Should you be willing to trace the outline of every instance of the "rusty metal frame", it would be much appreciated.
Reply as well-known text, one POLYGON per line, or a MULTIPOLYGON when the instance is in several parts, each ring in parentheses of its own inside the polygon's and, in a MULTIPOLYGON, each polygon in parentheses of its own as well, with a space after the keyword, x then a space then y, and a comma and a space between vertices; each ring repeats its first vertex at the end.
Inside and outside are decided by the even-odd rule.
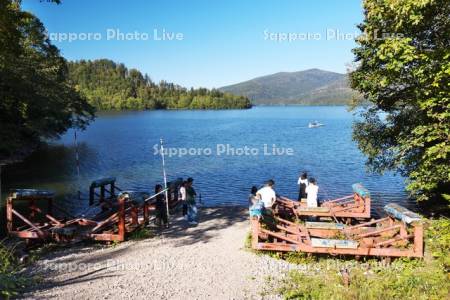
POLYGON ((256 250, 287 251, 291 251, 311 253, 320 253, 334 255, 372 256, 393 257, 423 257, 423 226, 421 222, 415 222, 409 225, 390 216, 378 220, 374 220, 353 226, 348 226, 341 229, 330 229, 322 228, 311 229, 302 224, 298 224, 275 216, 276 226, 276 230, 264 228, 264 222, 255 218, 251 218, 252 238, 252 248, 256 250), (312 246, 312 238, 328 239, 337 235, 343 236, 358 244, 353 248, 325 247, 312 246))
POLYGON ((53 199, 53 195, 27 196, 17 196, 16 193, 12 193, 7 197, 6 204, 6 224, 8 233, 12 236, 29 239, 40 239, 45 240, 49 238, 48 229, 55 225, 60 224, 60 221, 52 217, 53 199), (30 212, 29 216, 24 216, 14 208, 14 201, 27 201, 30 212), (45 213, 39 208, 36 206, 36 202, 41 202, 43 201, 47 202, 47 212, 45 213), (43 215, 48 222, 36 222, 37 213, 43 215), (15 219, 21 220, 19 222, 26 224, 19 227, 15 227, 15 219))
MULTIPOLYGON (((108 178, 95 181, 90 185, 90 192, 89 205, 99 205, 103 210, 94 216, 58 219, 52 215, 53 201, 53 195, 40 195, 38 190, 34 196, 19 196, 13 191, 7 198, 6 208, 7 228, 9 235, 30 240, 65 242, 73 242, 81 240, 114 241, 120 242, 125 240, 127 235, 138 229, 150 223, 150 211, 155 211, 154 196, 139 200, 132 199, 129 192, 123 192, 116 196, 116 191, 122 191, 115 185, 115 178, 108 178), (30 213, 25 216, 15 210, 13 205, 14 201, 27 201, 30 213), (35 205, 37 201, 47 201, 47 211, 45 212, 35 205), (46 222, 38 222, 36 218, 38 213, 46 222), (14 226, 19 222, 26 224, 19 227, 14 226)), ((177 207, 177 187, 171 185, 169 196, 169 203, 172 208, 177 207)))

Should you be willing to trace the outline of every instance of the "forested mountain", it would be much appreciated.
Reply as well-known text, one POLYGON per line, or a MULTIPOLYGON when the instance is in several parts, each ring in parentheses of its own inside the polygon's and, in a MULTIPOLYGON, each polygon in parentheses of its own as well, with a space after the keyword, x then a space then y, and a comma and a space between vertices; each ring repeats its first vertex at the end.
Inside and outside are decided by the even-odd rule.
POLYGON ((75 86, 78 91, 85 96, 92 105, 101 110, 116 110, 131 109, 135 110, 154 109, 214 109, 247 108, 251 107, 249 99, 244 96, 237 96, 214 89, 211 90, 203 88, 193 89, 187 89, 175 84, 162 81, 158 84, 153 82, 148 76, 135 69, 129 69, 123 64, 116 63, 110 60, 104 59, 91 61, 87 60, 82 60, 69 63, 69 75, 71 83, 75 86))
POLYGON ((281 72, 257 78, 240 83, 220 88, 221 91, 228 92, 249 97, 253 104, 322 104, 347 104, 356 94, 349 86, 347 80, 347 76, 343 74, 315 69, 304 70, 306 71, 292 72, 281 72))

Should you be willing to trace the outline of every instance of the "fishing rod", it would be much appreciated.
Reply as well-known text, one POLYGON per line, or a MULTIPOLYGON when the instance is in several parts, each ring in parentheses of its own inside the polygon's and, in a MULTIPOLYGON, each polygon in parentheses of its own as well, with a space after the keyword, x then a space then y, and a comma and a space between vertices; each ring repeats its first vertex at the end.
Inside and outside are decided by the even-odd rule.
POLYGON ((157 196, 163 193, 167 193, 168 189, 169 188, 165 188, 165 189, 143 200, 145 201, 143 202, 147 202, 153 199, 157 196))
POLYGON ((167 183, 167 179, 165 167, 165 162, 164 151, 163 140, 161 137, 160 141, 160 145, 162 161, 163 172, 164 182, 165 195, 166 201, 167 218, 167 222, 169 225, 169 218, 170 214, 169 211, 168 194, 167 183))
POLYGON ((74 137, 75 155, 76 161, 77 179, 77 186, 78 190, 77 192, 78 196, 78 200, 81 200, 81 196, 80 181, 80 165, 79 156, 78 145, 77 136, 77 132, 78 131, 74 130, 74 137))

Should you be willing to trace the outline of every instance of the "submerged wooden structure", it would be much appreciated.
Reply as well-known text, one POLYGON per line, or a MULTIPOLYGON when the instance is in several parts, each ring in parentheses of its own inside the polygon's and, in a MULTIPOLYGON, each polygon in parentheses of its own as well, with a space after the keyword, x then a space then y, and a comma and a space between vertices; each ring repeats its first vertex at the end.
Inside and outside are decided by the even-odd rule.
POLYGON ((359 223, 355 225, 345 225, 341 223, 311 222, 298 223, 287 220, 275 215, 261 219, 251 218, 252 234, 252 248, 256 250, 287 251, 292 251, 310 253, 320 253, 334 255, 370 256, 393 257, 423 257, 423 227, 420 216, 396 204, 387 204, 384 209, 388 215, 383 218, 359 223))
POLYGON ((178 203, 178 190, 179 180, 168 184, 168 188, 152 196, 148 193, 135 191, 124 191, 117 187, 114 178, 104 178, 92 182, 89 189, 89 204, 91 209, 82 216, 73 217, 66 213, 54 214, 54 194, 48 191, 29 189, 14 190, 8 195, 6 207, 7 228, 9 235, 25 239, 29 241, 40 241, 73 242, 83 240, 108 241, 124 241, 127 235, 149 223, 151 211, 155 210, 155 199, 157 195, 168 192, 169 208, 175 208, 178 203), (21 201, 25 206, 25 213, 21 213, 16 207, 21 201))

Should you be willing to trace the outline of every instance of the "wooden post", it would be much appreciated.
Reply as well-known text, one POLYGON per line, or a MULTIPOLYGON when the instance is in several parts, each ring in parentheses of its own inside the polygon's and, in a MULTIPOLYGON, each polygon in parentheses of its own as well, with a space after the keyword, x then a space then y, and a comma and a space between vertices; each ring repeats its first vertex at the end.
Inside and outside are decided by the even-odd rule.
POLYGON ((146 225, 149 223, 149 207, 147 203, 144 203, 143 208, 143 224, 146 225))
POLYGON ((133 205, 132 209, 131 210, 131 220, 133 225, 138 225, 138 209, 136 205, 133 205))
POLYGON ((100 190, 100 198, 99 202, 102 203, 104 202, 105 198, 105 186, 103 185, 101 185, 100 190))
POLYGON ((414 230, 414 253, 419 257, 423 257, 423 224, 421 223, 415 223, 417 224, 413 224, 414 230))
POLYGON ((115 198, 115 183, 114 180, 111 184, 111 193, 110 195, 112 199, 115 198))
POLYGON ((48 199, 48 201, 47 214, 52 215, 53 215, 53 198, 52 198, 48 199))
POLYGON ((404 223, 402 223, 400 229, 400 236, 401 238, 405 238, 409 235, 408 234, 406 227, 406 224, 404 223))
POLYGON ((13 214, 12 209, 13 201, 11 197, 8 197, 7 200, 6 209, 7 227, 8 232, 12 232, 13 230, 13 214))
POLYGON ((253 249, 257 249, 258 245, 259 234, 260 228, 260 224, 258 220, 254 218, 251 219, 252 235, 252 240, 251 244, 253 249))
POLYGON ((118 218, 118 231, 119 241, 124 241, 125 239, 125 199, 123 196, 118 199, 119 203, 118 218))
POLYGON ((93 185, 91 185, 89 191, 89 206, 92 206, 94 204, 95 192, 95 187, 94 189, 93 185))
POLYGON ((36 207, 35 200, 31 200, 29 207, 30 208, 30 212, 29 217, 30 221, 34 222, 35 221, 36 211, 36 207))

